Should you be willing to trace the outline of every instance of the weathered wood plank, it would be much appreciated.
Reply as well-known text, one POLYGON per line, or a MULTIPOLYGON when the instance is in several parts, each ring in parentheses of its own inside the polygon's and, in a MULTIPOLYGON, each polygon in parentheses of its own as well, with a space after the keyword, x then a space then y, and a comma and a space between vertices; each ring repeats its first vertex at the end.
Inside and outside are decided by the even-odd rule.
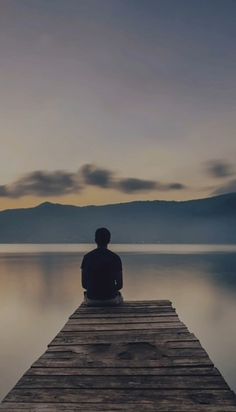
POLYGON ((97 344, 79 345, 68 347, 69 346, 59 347, 50 347, 43 356, 46 357, 78 357, 85 356, 94 358, 99 357, 118 358, 122 355, 125 354, 136 359, 138 358, 145 359, 157 359, 165 357, 184 357, 189 356, 193 357, 198 356, 208 356, 205 350, 200 347, 170 347, 164 344, 140 342, 141 343, 113 344, 97 344))
POLYGON ((150 330, 150 327, 154 331, 161 329, 186 329, 185 325, 181 322, 172 322, 162 323, 158 322, 152 323, 119 323, 113 324, 109 323, 103 324, 90 324, 70 323, 70 321, 63 327, 62 332, 73 331, 71 332, 78 331, 84 332, 91 331, 106 331, 131 330, 150 330))
POLYGON ((80 324, 80 325, 84 324, 88 325, 95 324, 128 324, 133 323, 131 324, 150 323, 165 323, 172 322, 174 323, 179 321, 179 319, 177 315, 173 315, 171 316, 149 316, 143 317, 145 316, 134 317, 136 316, 122 317, 118 316, 114 317, 98 317, 100 318, 94 317, 96 318, 92 317, 91 318, 87 317, 71 317, 68 323, 71 324, 80 324))
POLYGON ((154 360, 147 360, 135 359, 131 360, 123 359, 117 359, 109 358, 97 360, 92 359, 88 360, 81 357, 80 359, 74 358, 53 358, 43 357, 36 361, 32 366, 33 367, 87 367, 130 367, 151 367, 184 366, 209 366, 213 365, 209 358, 201 356, 202 357, 178 357, 166 358, 154 360))
POLYGON ((123 314, 132 314, 135 312, 138 314, 146 314, 151 312, 152 314, 171 313, 175 313, 175 309, 170 306, 154 307, 150 308, 142 307, 124 307, 120 306, 122 307, 97 307, 99 308, 93 307, 81 308, 79 312, 74 312, 77 313, 90 315, 88 314, 103 314, 103 315, 107 313, 110 314, 116 314, 118 313, 122 315, 123 314))
POLYGON ((80 376, 80 375, 115 376, 126 375, 133 376, 131 375, 166 376, 221 376, 218 370, 212 366, 208 367, 198 367, 192 366, 184 367, 178 366, 180 367, 165 367, 157 368, 153 367, 149 368, 145 367, 145 368, 134 367, 130 368, 125 367, 121 368, 106 367, 102 368, 91 368, 93 367, 85 368, 77 368, 69 367, 71 368, 61 367, 46 367, 42 368, 38 367, 30 368, 26 373, 26 375, 42 375, 46 376, 53 375, 59 375, 61 376, 66 375, 73 376, 73 375, 80 376))
POLYGON ((48 350, 34 363, 4 400, 0 409, 6 412, 24 411, 29 412, 73 412, 77 411, 90 412, 109 411, 136 412, 140 410, 148 412, 236 412, 236 397, 213 364, 198 340, 179 319, 169 300, 144 302, 125 302, 121 307, 104 307, 96 308, 83 305, 73 313, 68 322, 49 345, 48 350))
POLYGON ((198 390, 221 389, 227 389, 228 387, 226 383, 221 376, 196 376, 153 376, 145 375, 137 376, 131 375, 121 376, 108 376, 104 375, 96 376, 62 376, 58 375, 55 380, 55 376, 40 376, 24 375, 20 380, 15 387, 17 389, 43 389, 52 388, 56 389, 60 388, 64 389, 67 388, 90 389, 91 387, 94 389, 102 389, 106 388, 111 389, 136 389, 142 387, 142 389, 193 389, 198 388, 198 390))
POLYGON ((236 407, 224 404, 223 406, 206 404, 194 405, 194 410, 192 406, 186 406, 179 404, 177 407, 174 401, 170 402, 166 405, 162 405, 151 402, 139 400, 139 405, 135 404, 115 403, 100 403, 95 404, 91 403, 60 403, 62 404, 52 402, 48 403, 20 403, 8 402, 1 406, 0 404, 0 410, 4 410, 6 412, 16 412, 20 411, 31 412, 99 412, 136 412, 140 410, 143 412, 191 412, 236 412, 236 407))
POLYGON ((167 308, 171 308, 173 307, 171 302, 163 302, 163 304, 159 304, 158 301, 154 303, 149 303, 147 300, 147 302, 143 304, 128 302, 127 301, 122 303, 122 305, 116 306, 109 306, 103 305, 105 306, 88 306, 83 303, 80 306, 76 311, 89 311, 94 308, 99 310, 108 309, 113 311, 118 311, 122 309, 134 309, 143 308, 146 310, 150 310, 158 308, 159 309, 167 308))
MULTIPOLYGON (((192 350, 188 349, 184 350, 174 350, 168 354, 164 352, 159 354, 154 353, 149 355, 145 354, 143 357, 141 353, 139 354, 134 354, 130 351, 125 350, 119 353, 115 354, 110 353, 106 354, 101 351, 93 354, 94 362, 100 362, 101 356, 103 357, 103 362, 110 362, 114 361, 125 360, 137 362, 137 368, 139 361, 143 362, 148 360, 153 361, 166 362, 167 358, 170 362, 174 362, 179 360, 179 358, 184 359, 190 358, 190 363, 193 359, 208 358, 208 356, 203 350, 199 349, 192 350)), ((84 361, 86 357, 87 362, 89 362, 92 355, 91 351, 90 353, 83 352, 79 353, 75 351, 48 351, 39 359, 50 359, 77 360, 78 362, 83 358, 84 361)))
POLYGON ((138 313, 135 311, 130 312, 126 313, 106 313, 108 314, 102 313, 98 313, 94 312, 90 314, 84 313, 79 312, 81 311, 77 311, 68 318, 71 319, 101 319, 99 318, 104 319, 111 319, 109 318, 114 319, 118 318, 122 319, 129 318, 133 318, 137 319, 141 317, 142 318, 147 319, 167 317, 173 317, 178 318, 178 316, 175 311, 169 311, 157 313, 147 312, 149 311, 142 313, 138 313))
MULTIPOLYGON (((141 336, 146 336, 146 335, 150 336, 155 335, 159 336, 164 334, 166 335, 171 334, 186 333, 190 333, 188 329, 185 325, 180 325, 173 330, 172 323, 170 323, 160 330, 158 326, 154 328, 150 328, 148 327, 143 330, 142 328, 138 328, 133 330, 125 329, 124 331, 116 330, 112 331, 112 335, 109 330, 99 331, 101 330, 89 331, 89 330, 84 334, 83 335, 83 331, 72 331, 72 334, 79 335, 89 336, 96 335, 98 336, 103 334, 105 336, 126 335, 131 334, 129 335, 135 337, 135 334, 141 336)), ((62 328, 58 335, 61 334, 65 333, 62 328)), ((70 331, 69 330, 66 334, 70 333, 70 331)))
MULTIPOLYGON (((139 307, 143 307, 143 306, 147 308, 155 306, 155 307, 164 306, 172 306, 172 302, 169 300, 154 300, 142 301, 131 300, 129 301, 125 301, 122 303, 122 307, 134 307, 132 306, 139 307)), ((91 309, 86 304, 82 303, 76 310, 78 310, 82 308, 87 308, 91 309)))
MULTIPOLYGON (((164 349, 170 348, 175 349, 185 348, 188 349, 203 349, 199 341, 195 340, 197 341, 183 341, 163 342, 149 342, 154 345, 158 345, 164 349)), ((53 351, 72 351, 79 352, 79 350, 77 350, 81 347, 81 343, 76 345, 50 345, 47 350, 48 352, 53 351)), ((102 344, 94 344, 96 343, 90 344, 86 344, 84 342, 82 346, 88 346, 86 345, 94 346, 98 346, 102 344)), ((107 344, 111 345, 115 345, 111 343, 104 343, 107 344)))
POLYGON ((141 401, 154 402, 159 405, 167 405, 169 404, 178 408, 179 405, 192 406, 204 404, 222 405, 231 405, 236 406, 235 397, 233 393, 229 390, 221 389, 223 390, 207 390, 189 389, 167 390, 163 389, 159 390, 153 389, 134 389, 130 390, 98 389, 51 389, 47 388, 42 390, 34 389, 14 389, 9 393, 5 399, 6 402, 56 402, 60 403, 67 402, 77 403, 81 402, 88 403, 91 401, 93 404, 112 402, 117 403, 134 404, 139 405, 141 401))
POLYGON ((150 331, 142 331, 138 332, 134 331, 132 333, 128 332, 113 331, 112 333, 104 331, 96 332, 89 332, 85 334, 81 333, 59 333, 52 341, 48 346, 57 345, 64 345, 69 344, 75 345, 80 344, 97 343, 138 342, 150 342, 158 340, 159 342, 185 340, 186 341, 197 341, 197 338, 192 334, 187 331, 179 331, 174 330, 163 333, 164 332, 159 333, 150 331))

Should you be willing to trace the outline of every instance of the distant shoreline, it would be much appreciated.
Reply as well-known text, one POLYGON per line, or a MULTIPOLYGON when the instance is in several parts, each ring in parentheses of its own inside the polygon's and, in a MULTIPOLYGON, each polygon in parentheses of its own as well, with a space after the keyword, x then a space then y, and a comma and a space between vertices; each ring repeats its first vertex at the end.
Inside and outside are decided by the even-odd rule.
POLYGON ((110 229, 112 236, 112 242, 122 244, 136 244, 140 245, 151 244, 217 244, 236 244, 236 192, 224 195, 198 200, 180 202, 172 201, 145 201, 103 206, 83 207, 55 204, 46 202, 34 208, 9 210, 0 213, 0 244, 89 244, 93 239, 95 230, 99 227, 106 227, 110 229))

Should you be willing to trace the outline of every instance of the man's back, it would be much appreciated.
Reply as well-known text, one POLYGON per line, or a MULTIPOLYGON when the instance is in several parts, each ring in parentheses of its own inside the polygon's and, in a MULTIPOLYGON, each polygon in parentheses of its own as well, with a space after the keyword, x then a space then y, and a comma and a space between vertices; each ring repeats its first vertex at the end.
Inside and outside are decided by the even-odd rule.
POLYGON ((82 286, 87 290, 87 294, 88 298, 93 299, 111 299, 117 295, 117 291, 122 288, 122 265, 120 257, 116 254, 105 247, 98 247, 90 252, 84 256, 81 267, 82 271, 82 286))

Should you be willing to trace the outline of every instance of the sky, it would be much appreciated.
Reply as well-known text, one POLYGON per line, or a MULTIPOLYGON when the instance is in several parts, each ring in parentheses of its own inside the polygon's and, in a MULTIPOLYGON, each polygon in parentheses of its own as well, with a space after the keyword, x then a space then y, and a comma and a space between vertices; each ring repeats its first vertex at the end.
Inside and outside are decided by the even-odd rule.
POLYGON ((34 206, 45 201, 79 205, 117 203, 138 200, 183 200, 206 197, 236 190, 236 54, 235 50, 236 32, 236 0, 0 0, 0 170, 0 209, 34 206))

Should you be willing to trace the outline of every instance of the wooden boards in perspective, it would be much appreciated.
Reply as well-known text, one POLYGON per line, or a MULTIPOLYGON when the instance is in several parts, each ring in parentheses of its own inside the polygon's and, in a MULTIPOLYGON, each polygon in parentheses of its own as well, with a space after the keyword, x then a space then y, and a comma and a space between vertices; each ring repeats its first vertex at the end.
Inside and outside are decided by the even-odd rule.
POLYGON ((89 412, 110 411, 151 412, 156 411, 165 412, 169 411, 178 412, 236 412, 236 398, 198 340, 179 319, 170 301, 166 300, 157 301, 129 301, 118 307, 106 307, 94 308, 81 305, 72 315, 66 324, 49 345, 47 350, 23 376, 5 398, 0 407, 0 411, 11 412, 21 411, 32 412, 73 412, 80 411, 89 412))

